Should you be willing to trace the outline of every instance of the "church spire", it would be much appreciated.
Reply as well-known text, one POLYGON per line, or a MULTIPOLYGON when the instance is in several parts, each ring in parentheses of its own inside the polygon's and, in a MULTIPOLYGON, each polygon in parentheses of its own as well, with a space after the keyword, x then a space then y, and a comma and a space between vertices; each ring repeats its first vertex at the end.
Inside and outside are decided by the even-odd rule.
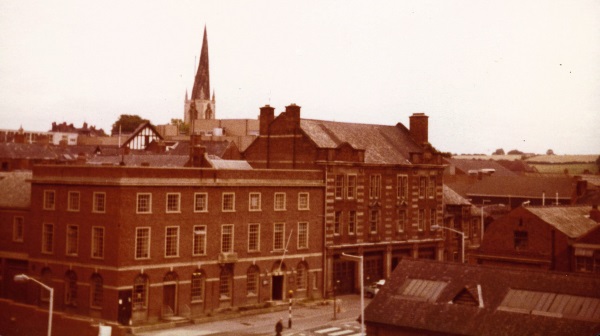
POLYGON ((204 31, 203 41, 201 49, 200 61, 196 75, 191 97, 192 100, 199 99, 210 100, 210 91, 209 68, 208 46, 206 25, 204 31))

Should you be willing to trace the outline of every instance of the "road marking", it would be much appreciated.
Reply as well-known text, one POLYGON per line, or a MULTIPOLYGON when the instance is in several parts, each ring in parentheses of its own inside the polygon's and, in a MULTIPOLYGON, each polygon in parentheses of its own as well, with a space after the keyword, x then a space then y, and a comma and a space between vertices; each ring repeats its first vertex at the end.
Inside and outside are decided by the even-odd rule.
POLYGON ((349 334, 354 332, 354 330, 342 330, 337 332, 328 334, 328 336, 340 336, 349 334))
POLYGON ((325 329, 315 331, 315 333, 321 334, 325 334, 331 332, 341 330, 341 328, 336 327, 333 327, 325 329))

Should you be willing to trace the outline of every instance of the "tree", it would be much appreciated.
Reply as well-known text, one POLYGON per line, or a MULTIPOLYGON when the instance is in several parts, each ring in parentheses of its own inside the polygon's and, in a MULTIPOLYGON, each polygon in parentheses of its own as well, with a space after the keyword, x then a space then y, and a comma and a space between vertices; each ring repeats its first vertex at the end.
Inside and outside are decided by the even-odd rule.
POLYGON ((511 155, 523 155, 524 153, 516 149, 512 149, 514 150, 511 150, 506 154, 511 155))
POLYGON ((555 154, 552 149, 548 149, 546 152, 546 155, 555 155, 555 154))
POLYGON ((505 155, 505 153, 503 149, 501 148, 497 149, 492 155, 505 155))
POLYGON ((111 133, 114 135, 120 132, 125 133, 131 133, 141 124, 149 120, 141 118, 139 115, 130 115, 122 114, 116 122, 112 126, 111 133))
POLYGON ((187 134, 189 130, 190 126, 188 124, 184 123, 182 119, 171 118, 171 125, 174 125, 178 127, 178 130, 179 134, 187 134))

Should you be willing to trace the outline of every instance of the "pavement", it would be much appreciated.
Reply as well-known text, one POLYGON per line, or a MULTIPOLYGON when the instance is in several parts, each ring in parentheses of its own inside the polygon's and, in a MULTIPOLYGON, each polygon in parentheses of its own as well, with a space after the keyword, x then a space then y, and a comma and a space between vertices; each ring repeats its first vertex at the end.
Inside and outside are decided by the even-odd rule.
MULTIPOLYGON (((289 314, 287 305, 281 305, 277 311, 265 312, 253 314, 241 313, 224 316, 206 322, 176 326, 168 329, 143 331, 135 331, 134 335, 149 336, 202 336, 206 335, 221 336, 252 336, 275 335, 275 325, 281 317, 284 327, 282 336, 307 336, 311 335, 328 336, 360 336, 360 324, 357 320, 361 312, 359 295, 344 295, 338 297, 339 306, 336 306, 337 310, 334 315, 334 306, 332 300, 315 301, 309 304, 295 303, 292 307, 291 329, 289 326, 289 314)), ((365 307, 371 299, 365 298, 365 307)))

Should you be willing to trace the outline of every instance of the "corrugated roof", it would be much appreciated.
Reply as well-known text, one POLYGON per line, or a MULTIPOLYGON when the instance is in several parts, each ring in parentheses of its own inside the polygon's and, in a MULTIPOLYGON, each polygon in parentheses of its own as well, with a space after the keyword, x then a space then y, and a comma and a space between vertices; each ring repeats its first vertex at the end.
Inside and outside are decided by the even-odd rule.
POLYGON ((532 213, 545 222, 551 225, 571 238, 578 238, 600 225, 600 224, 589 218, 591 207, 589 206, 563 206, 541 207, 531 206, 526 208, 526 210, 532 213))
POLYGON ((594 298, 582 296, 560 294, 526 290, 510 289, 498 309, 533 314, 544 314, 573 319, 580 319, 596 321, 600 321, 600 298, 594 298))
POLYGON ((250 164, 246 161, 242 160, 224 160, 212 155, 207 155, 206 157, 209 162, 213 168, 218 169, 241 170, 251 170, 253 169, 250 164))
POLYGON ((30 206, 31 198, 31 183, 32 171, 16 171, 12 172, 0 172, 0 208, 27 208, 30 206))
POLYGON ((421 152, 424 150, 411 138, 407 129, 402 126, 394 126, 348 123, 318 120, 302 119, 300 124, 302 129, 309 138, 320 148, 337 148, 342 144, 347 143, 355 149, 365 150, 365 163, 394 164, 409 164, 410 152, 421 152))

